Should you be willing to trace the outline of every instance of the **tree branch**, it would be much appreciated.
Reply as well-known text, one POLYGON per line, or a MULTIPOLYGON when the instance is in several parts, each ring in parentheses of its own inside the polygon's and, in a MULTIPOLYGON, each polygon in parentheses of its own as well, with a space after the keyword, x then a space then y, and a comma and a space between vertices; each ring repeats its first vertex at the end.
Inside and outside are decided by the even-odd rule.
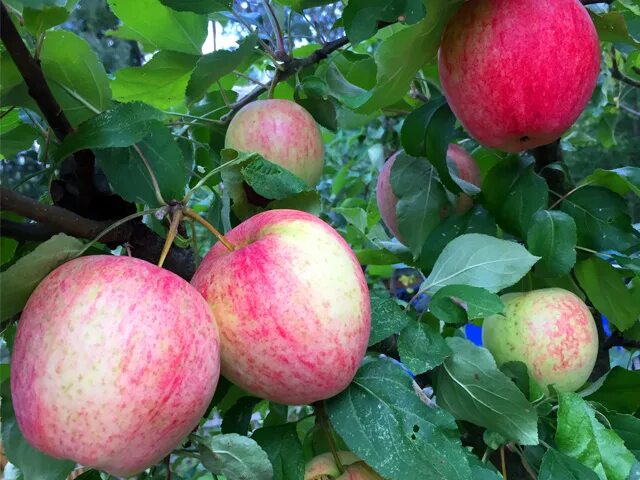
POLYGON ((551 164, 564 162, 559 139, 550 144, 534 148, 530 152, 535 159, 535 169, 546 181, 550 189, 561 194, 565 194, 568 190, 564 173, 558 169, 550 168, 551 164))
MULTIPOLYGON (((40 223, 21 223, 1 220, 2 235, 21 240, 44 240, 58 233, 64 233, 80 238, 93 239, 115 222, 88 219, 59 206, 43 204, 0 185, 0 209, 10 211, 39 222, 40 223)), ((162 251, 164 239, 160 237, 139 220, 134 220, 117 227, 99 240, 112 247, 126 243, 130 245, 132 255, 155 264, 162 251)), ((192 250, 172 246, 164 267, 189 280, 195 271, 195 264, 192 250)))
POLYGON ((47 121, 57 136, 61 140, 73 132, 73 128, 52 93, 47 83, 39 63, 31 54, 22 40, 12 21, 9 13, 4 3, 0 2, 0 37, 8 52, 27 85, 30 96, 35 100, 47 121))
MULTIPOLYGON (((308 66, 315 64, 328 57, 330 54, 349 43, 349 39, 345 36, 328 43, 308 56, 300 59, 292 58, 284 62, 282 69, 275 73, 278 75, 276 83, 286 80, 290 77, 308 66)), ((265 86, 258 86, 245 96, 236 102, 230 105, 230 112, 221 117, 221 121, 228 122, 241 108, 255 100, 267 91, 269 87, 265 86)))
POLYGON ((598 4, 601 3, 609 4, 613 3, 614 0, 581 0, 581 3, 584 5, 598 4))

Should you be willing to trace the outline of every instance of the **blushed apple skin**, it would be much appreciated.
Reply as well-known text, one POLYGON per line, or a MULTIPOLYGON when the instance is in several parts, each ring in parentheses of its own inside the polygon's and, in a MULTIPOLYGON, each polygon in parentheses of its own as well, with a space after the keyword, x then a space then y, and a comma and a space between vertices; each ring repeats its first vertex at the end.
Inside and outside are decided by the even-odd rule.
POLYGON ((470 134, 482 145, 510 152, 518 152, 555 141, 574 123, 586 106, 595 88, 600 69, 600 51, 597 33, 587 11, 578 0, 472 0, 464 3, 448 24, 443 37, 439 54, 439 72, 443 91, 453 112, 470 134))
POLYGON ((30 444, 51 456, 69 459, 121 477, 131 476, 160 461, 186 437, 197 424, 212 398, 219 376, 219 338, 216 324, 204 299, 184 280, 172 273, 136 258, 108 256, 91 256, 75 259, 57 268, 42 281, 28 300, 20 319, 11 360, 11 386, 13 406, 21 432, 30 444))
POLYGON ((233 118, 229 125, 225 139, 225 146, 239 151, 260 153, 265 159, 290 171, 302 179, 311 187, 316 187, 322 174, 324 163, 324 146, 320 130, 312 116, 302 107, 294 102, 282 99, 270 99, 251 102, 240 110, 233 118))
MULTIPOLYGON (((385 163, 378 177, 376 191, 376 198, 378 207, 383 221, 396 238, 402 242, 399 232, 396 210, 398 200, 392 190, 391 181, 390 177, 392 168, 400 152, 395 152, 385 163)), ((461 147, 455 144, 449 144, 447 151, 447 161, 453 163, 458 171, 458 176, 464 180, 479 187, 481 183, 481 177, 479 168, 472 156, 461 147)), ((469 210, 473 205, 473 200, 462 192, 458 197, 456 207, 457 212, 462 214, 469 210)), ((446 216, 446 212, 443 212, 441 216, 446 216)))
POLYGON ((383 478, 351 452, 342 451, 337 453, 341 463, 346 470, 341 474, 336 464, 332 453, 330 452, 319 455, 315 457, 306 464, 304 480, 323 480, 327 479, 346 480, 384 480, 383 478))
POLYGON ((270 210, 252 217, 229 232, 225 237, 238 248, 231 253, 220 243, 213 246, 194 275, 191 283, 209 303, 221 332, 221 373, 234 383, 257 396, 283 404, 307 404, 336 395, 350 383, 364 357, 370 332, 370 304, 368 288, 361 267, 349 246, 334 229, 319 219, 305 212, 290 210, 270 210))
POLYGON ((557 288, 549 288, 524 293, 504 295, 505 315, 495 315, 484 319, 482 334, 483 344, 493 355, 498 365, 511 361, 521 361, 527 365, 529 372, 540 386, 546 390, 551 383, 558 392, 572 392, 581 387, 589 377, 595 364, 598 350, 598 336, 594 320, 589 310, 582 300, 571 292, 557 288))

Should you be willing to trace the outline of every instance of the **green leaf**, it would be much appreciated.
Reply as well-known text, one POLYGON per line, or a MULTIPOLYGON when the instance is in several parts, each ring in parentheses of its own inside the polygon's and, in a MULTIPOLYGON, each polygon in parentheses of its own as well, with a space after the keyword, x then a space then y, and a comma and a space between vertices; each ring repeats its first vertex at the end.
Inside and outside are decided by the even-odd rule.
POLYGON ((5 271, 0 274, 0 319, 4 321, 22 310, 28 298, 42 279, 58 266, 77 255, 83 248, 83 243, 78 239, 62 234, 58 234, 39 245, 31 252, 18 260, 5 271))
POLYGON ((500 434, 507 439, 525 445, 534 445, 538 443, 537 414, 535 409, 511 380, 498 369, 494 360, 488 350, 476 346, 464 339, 453 337, 446 339, 454 354, 449 357, 437 371, 436 382, 436 392, 439 405, 451 412, 457 419, 468 421, 500 434))
POLYGON ((274 475, 272 466, 266 453, 255 440, 233 433, 217 435, 205 441, 201 440, 198 444, 202 465, 214 475, 224 475, 227 480, 272 480, 274 475))
POLYGON ((408 92, 410 83, 414 78, 419 69, 426 63, 435 59, 439 46, 442 33, 449 19, 461 4, 463 0, 431 0, 429 4, 428 14, 422 21, 415 25, 403 29, 395 33, 383 41, 374 53, 377 69, 377 79, 376 84, 369 97, 358 108, 358 113, 372 113, 382 107, 390 105, 398 101, 408 92))
POLYGON ((370 293, 371 309, 371 329, 369 341, 369 346, 373 345, 383 340, 393 334, 401 331, 409 322, 410 318, 407 314, 396 302, 396 301, 387 294, 383 294, 373 291, 370 293))
POLYGON ((454 214, 441 221, 431 233, 425 242, 416 264, 426 272, 430 271, 433 267, 439 256, 447 244, 462 234, 473 233, 478 233, 493 236, 497 235, 497 226, 494 219, 484 208, 478 206, 463 215, 454 214))
POLYGON ((398 340, 398 351, 400 355, 400 359, 414 374, 418 375, 433 369, 441 364, 452 352, 437 328, 426 323, 412 320, 400 333, 398 340))
POLYGON ((232 72, 253 53, 257 40, 257 35, 254 34, 247 37, 240 43, 238 48, 232 51, 226 50, 220 50, 201 57, 196 66, 187 85, 186 93, 189 100, 193 101, 202 97, 210 86, 224 76, 232 72))
POLYGON ((16 127, 0 134, 0 154, 7 159, 13 159, 20 151, 28 150, 33 147, 34 142, 38 136, 37 131, 32 126, 25 124, 21 124, 16 127))
POLYGON ((619 195, 623 196, 630 192, 640 197, 640 168, 628 166, 612 170, 597 169, 581 183, 585 184, 606 187, 619 195))
POLYGON ((159 0, 162 4, 174 10, 184 12, 191 12, 201 14, 208 14, 221 11, 230 11, 232 8, 232 0, 159 0))
POLYGON ((108 79, 102 63, 86 41, 70 32, 62 30, 55 30, 47 33, 42 45, 40 60, 44 74, 55 98, 59 102, 67 117, 74 126, 111 106, 111 92, 108 79))
POLYGON ((251 417, 252 416, 254 407, 262 400, 258 398, 248 396, 250 397, 241 397, 230 409, 226 411, 222 420, 221 429, 222 433, 226 434, 231 433, 235 433, 246 436, 249 430, 251 417))
POLYGON ((440 222, 440 211, 448 202, 445 190, 439 182, 434 168, 423 158, 410 157, 401 152, 396 159, 391 170, 390 178, 393 193, 397 198, 396 212, 398 220, 398 226, 402 242, 409 247, 415 258, 419 254, 427 237, 440 222))
POLYGON ((51 480, 64 480, 75 467, 75 461, 63 460, 50 457, 32 447, 25 439, 20 432, 13 409, 10 394, 10 382, 5 380, 0 387, 2 399, 0 410, 2 421, 2 443, 7 459, 20 470, 24 479, 51 480))
POLYGON ((425 14, 425 9, 421 0, 405 0, 390 2, 387 0, 350 0, 344 9, 342 19, 346 34, 353 46, 373 36, 378 31, 378 21, 389 22, 397 22, 399 17, 404 17, 406 22, 409 24, 415 23, 423 18, 425 14))
POLYGON ((278 0, 276 1, 282 5, 289 6, 294 10, 298 12, 301 12, 306 9, 329 4, 334 2, 334 0, 278 0))
POLYGON ((142 101, 159 109, 165 109, 182 104, 185 98, 186 89, 193 70, 198 60, 197 56, 168 51, 159 51, 151 60, 141 67, 129 67, 118 70, 111 84, 114 99, 120 102, 142 101))
POLYGON ((555 439, 559 450, 596 472, 600 478, 611 480, 626 480, 635 459, 631 453, 624 445, 623 441, 613 430, 609 430, 596 420, 595 412, 584 400, 574 393, 562 393, 559 398, 558 423, 555 439))
POLYGON ((384 477, 395 478, 427 478, 431 480, 471 480, 470 468, 458 439, 456 426, 451 416, 442 409, 429 407, 423 403, 415 392, 412 380, 399 365, 387 359, 380 359, 363 364, 349 387, 337 396, 326 401, 328 413, 332 424, 337 432, 351 450, 384 477))
MULTIPOLYGON (((165 201, 178 200, 183 198, 187 181, 186 174, 182 152, 175 141, 173 136, 166 127, 156 120, 148 125, 147 135, 136 144, 147 161, 157 180, 162 195, 165 201)), ((140 155, 136 149, 130 148, 114 148, 95 150, 96 160, 116 192, 128 201, 145 203, 150 206, 157 206, 158 202, 156 198, 151 177, 140 155)))
POLYGON ((612 412, 606 412, 605 414, 610 426, 623 440, 627 448, 633 453, 636 458, 640 459, 640 418, 627 414, 623 414, 612 412))
POLYGON ((310 187, 301 179, 289 171, 276 164, 268 161, 261 157, 258 157, 242 165, 240 172, 246 183, 253 188, 254 191, 265 198, 280 200, 305 191, 310 191, 310 187))
POLYGON ((640 371, 635 371, 627 370, 621 367, 615 367, 607 373, 603 383, 596 391, 586 397, 587 400, 597 402, 603 405, 608 409, 616 412, 634 414, 640 409, 640 381, 640 371))
POLYGON ((495 293, 516 283, 524 276, 540 258, 530 254, 523 246, 516 243, 481 234, 465 234, 451 241, 444 249, 435 264, 434 268, 421 287, 421 290, 433 293, 447 285, 459 284, 479 287, 495 293))
POLYGON ((622 43, 636 47, 640 47, 640 43, 631 36, 623 15, 618 12, 610 12, 600 15, 590 12, 593 21, 601 41, 622 43))
POLYGON ((490 170, 484 179, 482 186, 482 190, 485 201, 485 205, 495 216, 500 226, 509 232, 525 238, 535 212, 546 208, 548 204, 548 188, 544 179, 535 173, 533 164, 527 165, 517 159, 504 161, 498 164, 490 170))
POLYGON ((633 229, 629 215, 627 202, 617 194, 603 187, 588 186, 579 189, 569 196, 561 205, 561 209, 573 217, 577 226, 578 242, 580 246, 589 248, 597 251, 614 250, 624 252, 640 242, 637 232, 633 229))
POLYGON ((367 229, 367 216, 366 211, 361 208, 355 207, 337 207, 332 210, 341 215, 346 219, 348 223, 352 225, 359 231, 364 234, 367 229))
POLYGON ((5 237, 0 237, 0 266, 1 266, 9 262, 13 259, 18 243, 17 241, 11 238, 5 237))
POLYGON ((640 291, 628 288, 625 284, 626 275, 605 261, 594 256, 585 260, 581 261, 576 265, 575 272, 580 285, 598 311, 605 315, 619 330, 623 331, 631 327, 640 316, 640 291))
POLYGON ((60 160, 81 149, 101 149, 113 147, 127 147, 135 144, 150 134, 152 127, 157 127, 158 122, 164 118, 164 114, 154 108, 139 102, 118 105, 111 109, 100 114, 81 124, 76 132, 66 137, 56 153, 56 159, 60 160))
POLYGON ((434 99, 410 113, 403 124, 401 131, 402 146, 408 154, 417 157, 426 156, 430 163, 435 166, 441 180, 450 191, 457 192, 461 190, 452 178, 447 165, 446 155, 449 143, 453 139, 455 118, 443 96, 434 99))
POLYGON ((592 470, 584 466, 574 459, 554 449, 548 449, 543 457, 538 478, 538 480, 598 480, 598 475, 592 470))
POLYGON ((109 5, 114 13, 123 23, 114 34, 122 39, 140 41, 148 52, 159 50, 168 50, 197 55, 201 54, 201 48, 207 36, 208 17, 190 12, 178 12, 167 7, 157 0, 137 0, 133 2, 126 0, 108 0, 109 5))
POLYGON ((449 285, 437 291, 433 297, 429 305, 430 310, 438 319, 448 323, 465 323, 467 319, 483 318, 487 316, 504 312, 504 306, 499 296, 486 290, 487 289, 466 285, 449 285), (460 306, 459 302, 464 304, 464 309, 460 306))
POLYGON ((287 423, 287 424, 271 427, 264 427, 257 430, 253 433, 251 438, 257 442, 267 454, 273 466, 274 476, 274 480, 302 480, 304 474, 305 466, 302 446, 298 437, 295 423, 287 423))
POLYGON ((37 37, 50 28, 65 22, 70 13, 65 7, 49 7, 51 8, 40 9, 24 8, 23 15, 24 24, 27 30, 33 35, 37 37))
POLYGON ((540 210, 533 215, 527 234, 527 247, 532 254, 540 256, 541 259, 536 266, 536 270, 541 276, 550 277, 558 277, 569 273, 575 264, 576 258, 576 252, 575 248, 577 240, 576 225, 572 217, 562 211, 540 210))

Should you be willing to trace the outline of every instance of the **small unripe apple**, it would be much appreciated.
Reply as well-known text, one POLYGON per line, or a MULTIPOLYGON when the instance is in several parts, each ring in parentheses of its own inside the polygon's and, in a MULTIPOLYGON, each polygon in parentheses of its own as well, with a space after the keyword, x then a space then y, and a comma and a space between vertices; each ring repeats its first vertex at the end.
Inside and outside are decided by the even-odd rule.
POLYGON ((306 464, 304 480, 384 480, 383 478, 351 452, 336 452, 345 471, 341 473, 331 452, 324 453, 315 457, 306 464))
POLYGON ((366 351, 370 330, 370 304, 368 288, 362 269, 351 249, 337 231, 316 217, 305 212, 290 210, 270 210, 251 217, 228 233, 225 238, 237 248, 231 252, 219 243, 213 246, 195 273, 192 283, 208 302, 221 331, 221 369, 224 376, 245 390, 259 397, 284 404, 307 404, 336 395, 351 382, 366 351))
MULTIPOLYGON (((402 242, 398 226, 396 209, 398 200, 392 191, 391 180, 391 170, 398 156, 402 152, 395 152, 385 163, 380 173, 377 181, 376 196, 377 204, 383 221, 396 238, 402 242)), ((455 144, 449 144, 447 151, 447 163, 453 166, 457 172, 457 176, 464 181, 479 187, 481 183, 481 177, 479 168, 472 156, 461 147, 455 144)), ((469 210, 473 205, 473 201, 467 194, 459 193, 456 203, 456 211, 462 214, 469 210)), ((446 217, 448 209, 444 209, 441 213, 441 218, 446 217)))
POLYGON ((196 427, 212 398, 219 376, 219 341, 217 327, 206 302, 189 283, 168 271, 136 258, 99 255, 79 258, 59 266, 40 283, 29 299, 20 317, 11 360, 11 387, 13 407, 20 430, 30 444, 50 456, 67 459, 122 477, 131 476, 157 463, 177 446, 196 427))
POLYGON ((512 152, 517 152, 553 142, 574 123, 586 106, 594 90, 600 70, 600 49, 597 33, 586 9, 578 0, 471 0, 464 3, 450 21, 443 36, 439 54, 439 72, 443 91, 453 112, 470 134, 484 146, 512 152))
POLYGON ((225 147, 244 152, 257 152, 267 160, 288 170, 303 180, 311 187, 317 186, 322 174, 324 163, 324 146, 320 130, 312 116, 304 108, 292 101, 281 99, 255 100, 239 110, 230 123, 225 137, 225 147))
POLYGON ((521 361, 528 367, 529 373, 545 391, 551 383, 558 392, 574 392, 586 382, 594 367, 598 351, 598 336, 594 320, 588 308, 581 299, 571 292, 558 288, 548 288, 523 293, 503 295, 505 307, 504 315, 495 315, 484 319, 482 335, 484 345, 493 355, 498 365, 511 361, 521 361))

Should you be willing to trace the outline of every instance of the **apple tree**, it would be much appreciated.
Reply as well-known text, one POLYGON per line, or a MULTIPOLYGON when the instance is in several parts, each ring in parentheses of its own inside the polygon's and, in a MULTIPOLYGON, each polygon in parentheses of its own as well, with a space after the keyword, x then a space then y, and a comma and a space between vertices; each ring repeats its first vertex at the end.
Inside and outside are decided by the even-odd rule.
POLYGON ((639 479, 640 473, 640 4, 639 0, 344 0, 1 0, 0 29, 0 271, 2 471, 6 478, 58 480, 118 477, 238 480, 406 479, 639 479))

